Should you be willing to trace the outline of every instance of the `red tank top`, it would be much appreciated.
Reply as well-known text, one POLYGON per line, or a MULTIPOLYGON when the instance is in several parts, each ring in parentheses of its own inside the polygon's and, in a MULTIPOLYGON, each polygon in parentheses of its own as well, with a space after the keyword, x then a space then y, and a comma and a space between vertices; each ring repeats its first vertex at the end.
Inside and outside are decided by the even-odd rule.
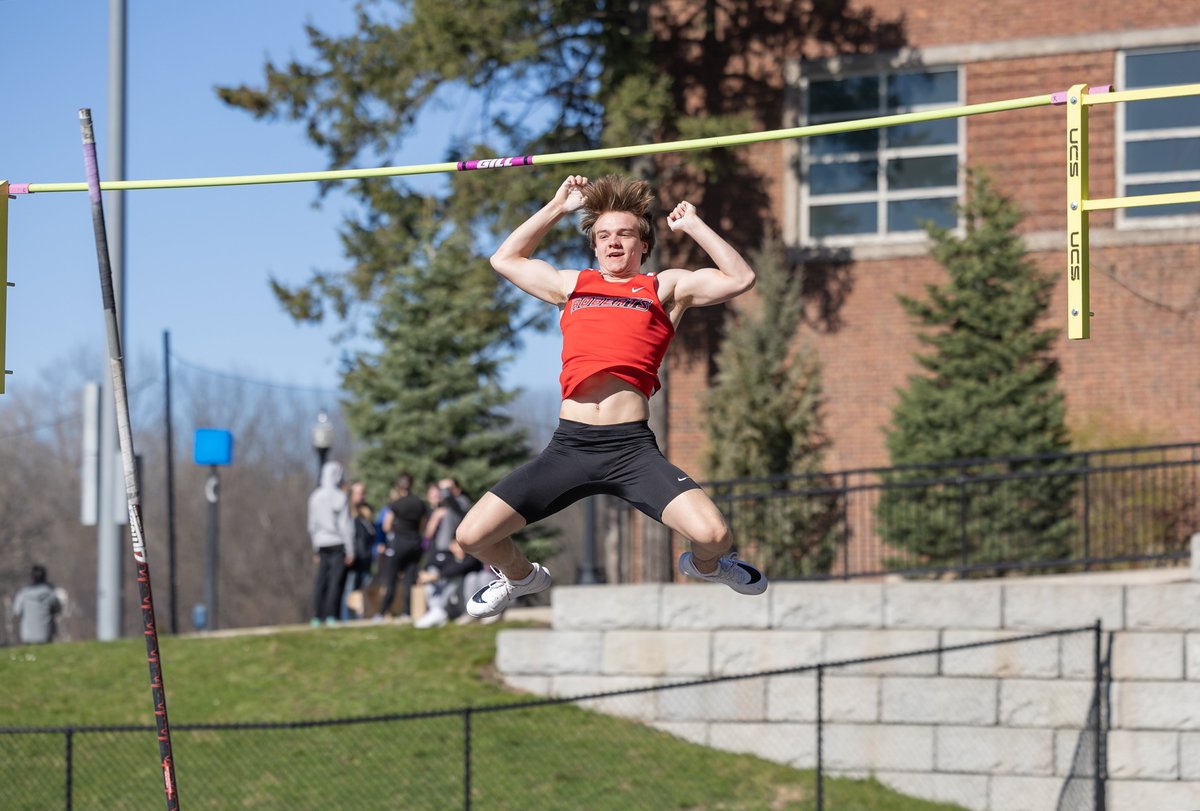
POLYGON ((607 282, 597 270, 582 270, 559 318, 563 339, 561 384, 563 399, 569 398, 587 378, 598 373, 608 373, 633 385, 649 397, 660 388, 658 370, 675 330, 657 295, 657 279, 652 275, 642 274, 620 282, 607 282))

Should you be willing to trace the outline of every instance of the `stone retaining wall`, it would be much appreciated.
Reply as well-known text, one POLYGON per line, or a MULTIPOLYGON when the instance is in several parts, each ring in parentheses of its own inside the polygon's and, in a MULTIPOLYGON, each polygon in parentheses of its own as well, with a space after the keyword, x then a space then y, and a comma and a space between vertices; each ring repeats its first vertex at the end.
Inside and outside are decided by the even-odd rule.
MULTIPOLYGON (((1107 736, 1110 810, 1200 809, 1200 585, 1179 569, 1145 572, 943 583, 776 583, 759 599, 709 585, 646 584, 555 588, 551 628, 501 631, 497 644, 497 668, 509 684, 542 695, 577 695, 930 649, 1093 624, 1098 618, 1112 637, 1111 729, 1107 736)), ((1094 633, 1083 633, 825 669, 823 681, 823 762, 830 773, 873 776, 905 793, 988 811, 1053 810, 1073 765, 1094 690, 1094 633)), ((809 671, 587 701, 597 709, 639 720, 698 743, 812 769, 816 761, 816 677, 809 671)))

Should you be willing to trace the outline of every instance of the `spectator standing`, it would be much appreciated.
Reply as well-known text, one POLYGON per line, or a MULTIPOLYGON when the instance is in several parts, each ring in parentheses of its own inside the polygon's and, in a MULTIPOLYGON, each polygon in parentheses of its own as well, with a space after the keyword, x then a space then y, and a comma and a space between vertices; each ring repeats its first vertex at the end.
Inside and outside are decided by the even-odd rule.
POLYGON ((434 543, 442 517, 445 511, 438 482, 432 480, 427 483, 426 490, 426 501, 430 511, 425 525, 422 543, 424 551, 421 569, 430 561, 435 550, 434 543))
POLYGON ((62 604, 56 595, 54 587, 47 582, 47 572, 44 566, 34 565, 31 570, 31 583, 19 590, 14 599, 13 613, 19 620, 19 639, 24 644, 42 644, 52 642, 56 632, 55 617, 62 611, 62 604))
POLYGON ((459 525, 472 506, 471 500, 466 496, 455 477, 445 477, 438 482, 439 503, 443 512, 435 531, 430 532, 433 538, 432 545, 435 552, 448 552, 459 525))
POLYGON ((390 488, 382 507, 375 513, 374 524, 375 533, 372 554, 373 575, 368 588, 369 593, 364 601, 364 611, 367 611, 368 605, 372 606, 370 612, 376 621, 381 620, 382 616, 377 609, 381 602, 384 589, 383 585, 390 559, 386 555, 388 537, 383 527, 391 512, 391 503, 399 496, 394 486, 390 488))
POLYGON ((354 563, 354 522, 349 511, 349 500, 342 487, 344 468, 339 462, 331 461, 322 466, 319 486, 311 494, 308 503, 308 519, 307 524, 313 550, 313 558, 316 569, 313 588, 311 625, 318 625, 323 619, 329 626, 337 623, 347 567, 354 563))
POLYGON ((397 594, 397 580, 400 579, 398 611, 395 615, 402 621, 410 619, 410 602, 411 590, 416 581, 422 550, 422 538, 428 513, 427 505, 412 492, 413 478, 410 473, 402 473, 396 480, 394 490, 398 496, 391 502, 389 515, 384 519, 383 527, 388 539, 381 566, 386 591, 376 618, 380 619, 390 611, 397 594))
POLYGON ((391 512, 391 503, 397 499, 399 494, 394 486, 388 492, 386 501, 375 516, 375 547, 373 555, 378 564, 377 569, 377 575, 383 575, 383 558, 387 544, 387 533, 383 527, 391 512))
POLYGON ((349 499, 350 512, 354 522, 354 559, 348 570, 342 597, 341 616, 343 620, 361 618, 362 605, 358 610, 350 607, 350 595, 357 590, 363 598, 362 593, 370 579, 372 563, 372 552, 375 540, 375 526, 372 506, 365 500, 365 484, 359 479, 350 484, 349 499))

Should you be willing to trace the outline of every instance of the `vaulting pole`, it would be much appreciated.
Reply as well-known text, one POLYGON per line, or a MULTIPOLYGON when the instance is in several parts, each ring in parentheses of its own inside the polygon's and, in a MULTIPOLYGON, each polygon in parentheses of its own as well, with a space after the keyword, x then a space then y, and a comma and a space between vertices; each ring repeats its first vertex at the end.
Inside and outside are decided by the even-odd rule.
POLYGON ((166 697, 161 666, 149 570, 145 548, 139 490, 137 480, 125 375, 116 307, 91 113, 89 108, 79 110, 87 184, 89 192, 103 306, 119 443, 124 472, 133 554, 136 563, 145 641, 163 777, 167 811, 177 811, 179 805, 168 720, 166 697))

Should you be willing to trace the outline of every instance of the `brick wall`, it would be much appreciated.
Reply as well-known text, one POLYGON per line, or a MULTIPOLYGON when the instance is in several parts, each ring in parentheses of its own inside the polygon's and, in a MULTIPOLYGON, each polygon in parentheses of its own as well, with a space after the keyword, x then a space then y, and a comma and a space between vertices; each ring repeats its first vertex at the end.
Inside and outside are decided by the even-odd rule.
MULTIPOLYGON (((1134 438, 1140 441, 1185 441, 1200 437, 1200 352, 1200 320, 1193 315, 1200 293, 1200 228, 1167 233, 1115 229, 1113 212, 1092 214, 1092 340, 1080 342, 1059 341, 1060 385, 1067 395, 1068 422, 1081 431, 1081 442, 1134 438)), ((895 295, 919 295, 926 283, 944 281, 944 272, 920 250, 899 251, 893 257, 855 260, 840 271, 843 297, 835 325, 805 329, 799 340, 813 342, 821 358, 826 396, 825 427, 832 440, 826 469, 888 464, 884 438, 898 389, 917 368, 911 357, 919 344, 895 295)), ((887 1, 852 5, 873 10, 876 21, 902 21, 907 43, 917 49, 1011 40, 1196 25, 1200 17, 1184 4, 1076 0, 1055 4, 1010 0, 986 4, 887 1)), ((967 159, 969 167, 986 169, 1024 214, 1021 230, 1032 242, 1031 258, 1056 276, 1064 276, 1065 254, 1057 243, 1065 239, 1064 114, 1060 108, 1045 107, 973 117, 967 120, 967 159)), ((669 356, 669 455, 676 464, 702 474, 706 432, 702 408, 720 338, 722 310, 689 312, 669 356)), ((1048 93, 1081 82, 1097 85, 1114 81, 1116 53, 1110 49, 1079 53, 963 62, 967 104, 1048 93)), ((743 148, 741 154, 764 181, 771 205, 761 216, 779 223, 787 210, 788 145, 779 142, 743 148)), ((1106 106, 1090 108, 1091 197, 1115 196, 1114 110, 1106 106)), ((1056 288, 1047 323, 1065 329, 1065 283, 1056 288)), ((828 56, 828 48, 808 43, 808 57, 828 56)), ((738 307, 754 307, 753 292, 734 304, 738 307)), ((787 120, 762 122, 767 129, 788 125, 787 120)), ((736 244, 739 234, 726 232, 736 244)))
POLYGON ((912 46, 926 48, 936 46, 1024 38, 1073 35, 1085 33, 1116 32, 1142 28, 1162 28, 1200 23, 1195 8, 1182 4, 1161 3, 1156 0, 1062 0, 1056 3, 1034 2, 1030 0, 994 0, 988 3, 950 2, 932 2, 928 0, 855 0, 849 4, 852 8, 872 10, 876 18, 883 21, 902 20, 907 39, 912 46))

